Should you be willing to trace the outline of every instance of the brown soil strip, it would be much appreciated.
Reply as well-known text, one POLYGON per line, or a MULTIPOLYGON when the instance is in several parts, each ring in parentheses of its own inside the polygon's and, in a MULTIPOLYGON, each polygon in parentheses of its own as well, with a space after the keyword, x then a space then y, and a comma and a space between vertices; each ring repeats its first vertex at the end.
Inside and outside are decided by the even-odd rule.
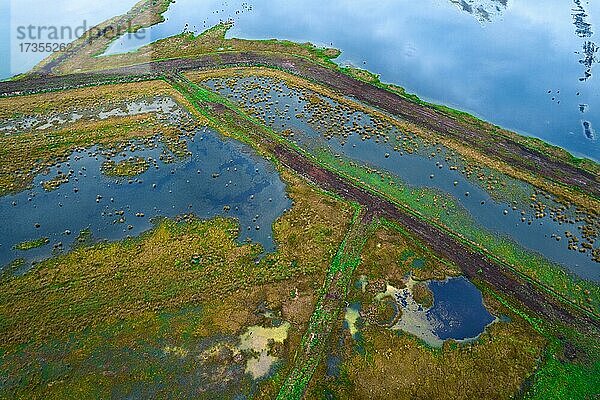
MULTIPOLYGON (((398 221, 434 251, 459 265, 467 278, 482 281, 501 293, 513 297, 535 313, 552 321, 576 327, 585 332, 597 335, 600 328, 600 320, 578 310, 503 266, 488 259, 483 255, 472 250, 441 230, 410 214, 390 201, 381 198, 364 189, 355 186, 332 172, 314 164, 299 153, 283 145, 264 138, 274 154, 282 163, 325 189, 364 205, 370 213, 398 221)), ((228 53, 187 60, 180 59, 128 67, 99 74, 52 77, 0 83, 0 95, 17 91, 38 91, 67 88, 73 82, 80 84, 93 84, 103 79, 119 77, 126 79, 148 79, 159 76, 166 72, 237 65, 268 65, 281 67, 293 73, 309 77, 391 112, 430 124, 438 124, 452 135, 462 134, 467 141, 469 136, 480 137, 476 132, 469 132, 450 118, 437 114, 431 109, 411 103, 389 92, 355 80, 342 74, 297 58, 251 53, 228 53)), ((527 160, 537 160, 536 164, 543 170, 535 173, 547 174, 566 184, 574 184, 594 194, 600 193, 598 177, 569 165, 523 148, 514 142, 506 141, 505 146, 517 150, 516 159, 523 157, 527 160)), ((225 106, 213 104, 214 112, 227 111, 225 106)), ((495 141, 492 146, 501 146, 495 141)), ((442 129, 435 125, 434 130, 442 129)))

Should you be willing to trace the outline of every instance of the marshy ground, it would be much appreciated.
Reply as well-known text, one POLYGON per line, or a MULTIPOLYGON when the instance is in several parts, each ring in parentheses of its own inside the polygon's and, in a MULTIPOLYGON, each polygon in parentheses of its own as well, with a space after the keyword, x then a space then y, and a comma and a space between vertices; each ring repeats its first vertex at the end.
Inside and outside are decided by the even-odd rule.
MULTIPOLYGON (((153 226, 140 236, 107 243, 82 232, 71 249, 63 249, 25 269, 13 261, 2 277, 3 355, 4 394, 20 397, 60 397, 72 392, 89 398, 109 392, 116 397, 168 397, 177 392, 184 397, 234 397, 241 394, 255 398, 285 397, 286 386, 293 397, 304 393, 311 399, 329 393, 338 398, 436 396, 461 397, 501 398, 537 385, 549 363, 545 357, 561 357, 562 346, 552 336, 529 325, 529 319, 481 284, 483 307, 496 319, 467 340, 443 340, 434 346, 407 331, 393 328, 403 318, 401 299, 386 294, 389 287, 400 289, 413 280, 412 297, 426 310, 437 302, 427 283, 461 275, 460 267, 434 252, 398 225, 371 215, 365 221, 355 206, 310 184, 281 164, 277 168, 292 206, 273 222, 274 251, 265 253, 260 243, 242 241, 244 229, 238 220, 227 218, 230 208, 224 206, 220 217, 205 220, 191 214, 153 221, 153 226), (352 234, 351 223, 365 226, 352 234), (437 378, 425 371, 438 370, 437 378), (297 367, 312 364, 309 371, 297 367)), ((8 148, 25 158, 34 156, 37 162, 3 163, 4 191, 9 194, 39 184, 43 192, 60 193, 78 178, 74 171, 57 174, 57 168, 68 165, 73 150, 102 145, 87 155, 99 159, 95 171, 84 170, 129 186, 126 180, 145 179, 150 170, 177 165, 190 157, 191 139, 220 134, 199 127, 214 124, 213 116, 197 111, 186 98, 160 81, 62 93, 74 104, 44 94, 5 100, 4 130, 16 130, 2 137, 8 148), (162 146, 158 157, 135 155, 162 146), (83 99, 95 105, 87 109, 77 105, 83 99), (28 128, 12 126, 28 121, 28 128), (36 181, 45 171, 49 178, 36 181)), ((417 135, 401 141, 405 152, 430 152, 417 135)), ((26 252, 49 243, 45 236, 18 243, 19 250, 26 252)), ((243 133, 235 120, 224 120, 220 131, 235 137, 243 133)), ((575 375, 593 366, 587 357, 574 360, 575 375)), ((331 118, 332 114, 352 112, 328 108, 305 118, 331 118)), ((366 172, 390 188, 389 178, 373 168, 366 172)), ((414 205, 431 196, 435 206, 442 196, 425 192, 418 193, 414 205)), ((224 171, 209 170, 207 179, 219 181, 224 171)), ((237 137, 261 151, 252 137, 237 137)))
MULTIPOLYGON (((110 37, 79 44, 75 53, 45 60, 36 72, 65 73, 114 68, 110 74, 27 78, 0 85, 0 149, 0 211, 8 223, 0 230, 3 266, 0 283, 0 397, 5 398, 431 398, 591 398, 597 394, 600 367, 599 326, 597 165, 475 119, 467 114, 427 104, 359 69, 338 67, 330 61, 340 52, 290 42, 225 39, 229 24, 221 24, 200 35, 182 34, 129 54, 98 58, 92 56, 112 42, 110 37), (112 82, 116 70, 129 83, 112 82), (40 93, 40 80, 56 91, 40 93), (503 145, 492 149, 490 136, 503 145)), ((143 27, 158 22, 167 2, 142 2, 127 17, 143 27)))

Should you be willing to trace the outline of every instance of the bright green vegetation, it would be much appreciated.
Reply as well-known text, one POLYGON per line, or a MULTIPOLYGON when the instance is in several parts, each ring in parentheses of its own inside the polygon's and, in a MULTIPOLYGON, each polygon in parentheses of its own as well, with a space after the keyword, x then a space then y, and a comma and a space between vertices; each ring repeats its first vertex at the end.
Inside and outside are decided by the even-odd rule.
MULTIPOLYGON (((458 267, 438 257, 391 220, 364 224, 358 209, 309 185, 281 166, 271 153, 273 143, 283 143, 285 139, 220 96, 193 84, 180 76, 167 76, 164 81, 136 83, 146 95, 160 88, 217 131, 249 144, 278 166, 295 206, 274 223, 277 251, 256 261, 262 249, 257 244, 236 242, 240 227, 232 219, 199 220, 191 216, 158 222, 154 229, 140 237, 115 243, 94 243, 84 231, 73 251, 40 263, 25 275, 0 277, 0 375, 6 378, 0 386, 1 398, 48 398, 117 396, 218 398, 242 394, 260 398, 322 398, 330 394, 340 398, 511 398, 515 393, 530 398, 580 398, 597 395, 600 369, 597 338, 579 341, 573 332, 566 335, 577 347, 574 361, 556 332, 563 331, 530 317, 481 284, 486 304, 495 314, 510 317, 492 325, 473 343, 448 342, 440 349, 432 349, 410 335, 393 332, 383 327, 395 310, 374 297, 387 284, 399 285, 408 272, 417 280, 439 279, 460 273, 458 267), (372 314, 357 322, 358 339, 342 327, 344 301, 361 301, 372 314), (253 332, 276 332, 267 348, 242 347, 253 332), (327 376, 326 349, 341 359, 339 376, 327 376), (251 378, 264 368, 260 356, 274 361, 270 377, 260 382, 251 378), (352 285, 364 276, 366 287, 352 285)), ((561 268, 503 238, 487 233, 450 198, 431 190, 414 190, 386 176, 323 151, 312 155, 285 141, 315 162, 446 230, 454 237, 596 314, 600 308, 600 289, 595 285, 568 277, 561 268)), ((0 194, 25 188, 33 176, 77 147, 95 144, 113 146, 128 140, 164 134, 166 145, 177 158, 187 155, 171 129, 149 115, 69 126, 45 136, 31 132, 0 139, 0 189, 0 194), (16 165, 7 161, 17 155, 16 165)), ((84 46, 57 66, 59 72, 101 69, 161 59, 205 55, 218 59, 223 52, 253 51, 303 57, 334 69, 337 50, 277 40, 257 41, 224 38, 230 24, 221 24, 197 36, 186 33, 162 40, 132 53, 97 58, 113 38, 109 35, 84 46)), ((367 71, 343 67, 342 72, 394 92, 415 103, 431 107, 477 130, 510 137, 518 142, 598 174, 598 166, 534 139, 520 137, 462 112, 424 102, 400 88, 379 82, 379 77, 367 71)), ((92 103, 99 98, 108 103, 128 95, 124 84, 73 95, 74 91, 0 101, 0 118, 68 109, 84 99, 92 103)), ((132 21, 135 30, 159 22, 170 1, 149 0, 138 3, 132 12, 106 23, 132 21)), ((143 172, 148 165, 135 160, 105 165, 107 174, 129 176, 143 172)), ((62 176, 43 183, 48 191, 64 182, 62 176)), ((416 296, 425 305, 431 302, 431 293, 423 289, 416 296)), ((9 269, 18 269, 22 264, 17 260, 9 269)), ((25 248, 38 241, 22 243, 25 248)))
POLYGON ((348 303, 360 302, 359 334, 352 335, 349 329, 343 326, 340 318, 328 344, 329 356, 340 360, 333 372, 327 363, 321 363, 307 393, 309 399, 321 399, 326 392, 335 398, 435 398, 443 399, 466 398, 496 399, 511 398, 526 380, 532 376, 543 353, 545 338, 529 325, 527 321, 484 292, 485 305, 496 315, 507 315, 511 319, 490 325, 476 341, 470 343, 446 342, 442 348, 432 348, 411 335, 389 329, 389 322, 380 311, 382 303, 378 295, 386 290, 386 285, 400 286, 407 273, 415 274, 423 272, 412 265, 415 259, 424 260, 425 278, 443 279, 449 274, 454 274, 456 268, 427 251, 417 240, 385 221, 366 242, 362 255, 362 261, 353 276, 355 284, 351 286, 347 299, 348 303))
POLYGON ((483 287, 484 293, 510 311, 510 315, 528 322, 531 327, 547 341, 536 370, 523 384, 519 394, 526 399, 591 399, 600 394, 600 387, 596 384, 600 379, 600 344, 595 336, 582 335, 570 327, 559 324, 552 325, 520 309, 510 300, 486 287, 483 287))
POLYGON ((320 366, 309 390, 307 398, 322 398, 322 392, 340 398, 476 398, 487 399, 512 398, 515 393, 529 399, 555 398, 576 399, 592 398, 599 390, 596 384, 600 373, 598 359, 598 344, 596 338, 581 339, 568 330, 558 330, 530 317, 495 295, 487 287, 482 287, 486 306, 496 315, 503 315, 508 317, 489 326, 476 342, 459 344, 449 340, 440 350, 431 348, 412 336, 388 330, 378 318, 374 318, 369 312, 377 305, 376 294, 384 290, 386 284, 398 285, 398 279, 407 273, 416 274, 422 272, 413 266, 413 259, 424 259, 424 267, 431 266, 442 275, 428 275, 440 279, 452 270, 433 254, 425 252, 419 243, 393 224, 386 223, 367 241, 362 255, 363 259, 353 278, 363 283, 354 285, 348 296, 348 302, 359 301, 366 315, 359 321, 360 335, 358 339, 353 338, 338 320, 338 327, 329 344, 330 356, 341 358, 338 375, 328 375, 327 364, 320 366), (566 340, 574 344, 575 359, 571 360, 566 357, 567 350, 562 341, 556 339, 557 331, 568 334, 566 340))
MULTIPOLYGON (((329 151, 321 148, 311 150, 303 149, 280 134, 275 135, 275 140, 285 140, 287 144, 322 166, 333 171, 347 179, 395 202, 408 211, 437 225, 468 245, 515 270, 527 279, 532 280, 588 311, 598 314, 600 310, 600 288, 591 282, 580 279, 566 272, 564 268, 547 260, 543 255, 527 250, 508 238, 490 233, 476 223, 472 217, 450 196, 429 188, 410 188, 397 178, 333 154, 329 151)), ((244 112, 230 101, 201 87, 195 87, 196 91, 203 101, 217 102, 235 110, 239 114, 243 116, 244 112)), ((201 81, 208 78, 222 75, 226 77, 239 77, 239 70, 222 71, 187 74, 195 81, 201 81)), ((243 69, 248 73, 255 71, 259 76, 280 77, 281 73, 262 68, 257 69, 243 69)), ((262 128, 273 138, 274 132, 270 128, 262 128)), ((244 117, 256 124, 264 125, 254 118, 244 117)), ((318 91, 314 84, 310 83, 310 90, 318 91)), ((293 87, 299 80, 291 77, 293 87)), ((526 205, 532 199, 524 199, 526 205)))
POLYGON ((22 242, 14 246, 15 249, 24 251, 29 250, 43 246, 49 243, 49 239, 47 237, 38 238, 38 239, 22 242))
MULTIPOLYGON (((541 366, 532 378, 531 387, 527 391, 524 397, 531 400, 554 399, 576 400, 581 399, 591 399, 600 394, 600 388, 598 384, 600 380, 600 360, 597 356, 594 360, 585 360, 572 362, 564 358, 564 349, 556 338, 548 347, 545 352, 544 359, 541 366)), ((593 353, 597 353, 597 348, 593 353)))
MULTIPOLYGON (((532 374, 541 351, 545 339, 540 337, 520 320, 515 322, 521 315, 518 311, 502 308, 502 312, 506 312, 514 322, 509 323, 495 324, 492 330, 480 338, 479 344, 486 339, 485 346, 481 347, 481 353, 477 353, 483 359, 488 358, 482 368, 483 373, 479 379, 482 385, 487 376, 496 373, 496 364, 503 362, 507 354, 516 358, 523 357, 519 368, 511 370, 503 370, 505 375, 498 374, 497 385, 501 385, 507 375, 511 380, 511 388, 502 392, 501 397, 507 397, 516 391, 526 378, 532 374), (527 332, 515 338, 515 331, 522 328, 527 332), (496 356, 489 357, 488 351, 496 356), (503 340, 495 339, 499 335, 503 340), (523 353, 524 348, 529 350, 523 353), (500 333, 493 331, 498 329, 500 333)), ((241 110, 219 96, 199 87, 184 82, 175 84, 197 109, 214 124, 220 125, 223 132, 253 145, 267 156, 268 152, 261 146, 260 139, 246 133, 250 132, 256 133, 257 128, 277 141, 283 140, 274 134, 272 130, 263 126, 254 119, 245 115, 241 110), (218 118, 211 114, 207 104, 211 102, 224 105, 235 112, 235 116, 229 114, 224 116, 220 114, 218 118), (243 129, 240 125, 247 127, 243 129)), ((280 393, 296 396, 302 393, 311 374, 314 361, 306 363, 306 368, 295 369, 298 379, 290 379, 289 376, 280 393)), ((471 371, 473 361, 467 354, 473 354, 469 344, 466 349, 461 350, 461 355, 455 357, 454 361, 446 364, 436 364, 448 369, 447 376, 455 376, 455 368, 471 371)), ((369 181, 376 187, 381 188, 380 194, 401 187, 399 184, 390 185, 388 181, 379 174, 370 172, 355 165, 350 167, 357 169, 362 175, 363 181, 369 181)), ((423 276, 429 275, 427 257, 423 266, 415 268, 414 260, 423 258, 422 254, 413 248, 404 251, 398 257, 412 262, 403 265, 411 265, 413 273, 418 274, 424 265, 423 276)), ((438 204, 442 201, 441 196, 427 192, 423 193, 415 193, 410 197, 415 204, 422 204, 426 208, 427 201, 419 200, 429 196, 430 204, 438 204)), ((488 393, 477 392, 477 385, 473 383, 468 385, 467 391, 473 395, 478 395, 490 397, 497 396, 498 392, 492 390, 488 393)), ((442 275, 456 273, 457 269, 438 259, 436 271, 441 267, 442 275)), ((383 221, 388 227, 403 232, 401 228, 392 223, 383 221)), ((444 212, 431 206, 431 211, 438 211, 437 220, 441 219, 444 212)), ((322 163, 322 156, 316 160, 327 167, 339 172, 339 169, 330 166, 326 163, 322 163)), ((331 156, 330 164, 336 166, 341 161, 331 156)), ((425 363, 421 374, 425 374, 431 364, 425 363)), ((418 354, 403 363, 410 363, 412 359, 419 358, 422 354, 418 354)), ((452 210, 452 203, 447 203, 444 210, 452 210)), ((373 384, 384 378, 380 376, 373 380, 373 384)), ((486 305, 494 300, 486 296, 486 305)), ((277 382, 283 383, 280 377, 286 375, 279 375, 277 382)), ((290 143, 289 145, 294 147, 302 153, 302 150, 290 143)), ((359 365, 357 358, 351 365, 359 365)), ((454 349, 458 346, 450 345, 449 349, 454 349)), ((387 353, 379 349, 376 353, 387 353)), ((319 363, 320 368, 324 368, 323 363, 319 363)), ((362 370, 356 376, 362 376, 362 370)), ((466 374, 463 379, 470 379, 466 374)), ((438 359, 443 360, 448 358, 441 357, 438 359)), ((454 383, 462 381, 458 378, 454 383)), ((387 336, 383 342, 387 343, 387 336)), ((365 187, 364 182, 359 182, 365 187)), ((402 343, 397 344, 402 348, 402 343)), ((455 386, 456 390, 462 389, 455 386)), ((348 176, 342 172, 342 176, 348 176)), ((576 288, 575 292, 581 292, 576 288)), ((434 350, 426 348, 430 352, 434 350)), ((368 368, 374 368, 372 364, 368 368)), ((437 387, 433 383, 431 387, 437 387)), ((304 155, 311 157, 308 153, 304 155)), ((321 314, 317 313, 317 318, 321 314)), ((412 380, 409 385, 413 385, 412 380)), ((442 383, 440 387, 445 387, 442 383)))
POLYGON ((132 159, 124 160, 117 162, 111 160, 104 162, 102 166, 102 171, 105 175, 109 176, 122 177, 130 177, 142 174, 149 168, 149 163, 145 158, 141 157, 136 157, 132 159))

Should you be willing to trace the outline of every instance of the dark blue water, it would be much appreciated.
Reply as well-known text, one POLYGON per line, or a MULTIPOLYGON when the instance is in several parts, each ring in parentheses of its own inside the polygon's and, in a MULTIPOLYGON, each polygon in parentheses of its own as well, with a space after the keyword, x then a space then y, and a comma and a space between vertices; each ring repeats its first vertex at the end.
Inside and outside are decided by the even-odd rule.
MULTIPOLYGON (((273 251, 272 224, 292 204, 285 191, 285 186, 273 166, 241 143, 221 137, 209 130, 191 137, 183 137, 192 156, 169 163, 158 161, 145 172, 134 178, 109 178, 99 171, 105 158, 94 148, 73 153, 66 162, 52 168, 50 174, 36 177, 33 189, 0 198, 0 267, 22 256, 29 262, 46 258, 51 255, 56 244, 62 241, 62 249, 68 250, 81 230, 89 229, 95 239, 115 240, 137 235, 151 228, 154 217, 171 217, 191 212, 204 219, 220 215, 236 218, 240 221, 240 240, 250 239, 261 244, 266 251, 273 251), (66 174, 70 170, 74 171, 70 180, 54 191, 46 192, 40 183, 55 176, 59 170, 66 174), (27 251, 20 251, 13 248, 18 243, 35 239, 48 236, 50 243, 42 247, 27 251), (223 210, 228 205, 229 211, 223 210)), ((158 160, 164 149, 160 146, 125 153, 114 160, 135 156, 158 160)))
MULTIPOLYGON (((441 347, 445 340, 451 339, 459 341, 476 339, 492 323, 499 320, 488 311, 483 303, 482 293, 476 286, 464 277, 451 278, 441 281, 428 281, 423 283, 430 289, 433 300, 431 307, 427 308, 415 301, 413 293, 415 285, 420 284, 409 277, 404 288, 400 289, 388 285, 385 293, 381 293, 376 296, 377 301, 387 301, 391 298, 395 303, 401 313, 400 317, 390 330, 406 332, 415 336, 431 346, 441 347)), ((349 321, 360 311, 360 304, 354 304, 346 310, 345 328, 349 328, 356 341, 360 333, 361 320, 354 326, 350 326, 349 321)), ((506 318, 501 319, 506 323, 506 318)))
POLYGON ((129 35, 115 42, 109 49, 108 54, 130 51, 150 42, 176 34, 187 28, 198 33, 222 20, 235 19, 235 26, 227 36, 255 39, 276 38, 336 47, 343 51, 337 62, 342 64, 350 63, 381 75, 382 80, 400 85, 426 99, 468 111, 509 129, 541 138, 577 154, 598 160, 600 156, 600 142, 594 132, 600 125, 600 82, 595 75, 598 69, 597 34, 600 3, 575 0, 549 0, 544 2, 483 0, 367 1, 290 1, 274 3, 264 0, 251 1, 251 9, 242 5, 248 3, 240 0, 231 1, 211 0, 200 2, 193 0, 179 0, 166 12, 167 21, 149 29, 140 41, 129 35), (580 20, 591 26, 583 30, 580 20), (583 128, 587 120, 590 129, 583 128))
POLYGON ((494 321, 495 317, 490 314, 483 304, 481 292, 464 277, 449 278, 445 281, 430 281, 428 285, 432 292, 434 300, 433 305, 426 313, 428 319, 432 320, 433 331, 436 336, 443 340, 450 339, 462 340, 476 337, 483 332, 486 326, 494 321))

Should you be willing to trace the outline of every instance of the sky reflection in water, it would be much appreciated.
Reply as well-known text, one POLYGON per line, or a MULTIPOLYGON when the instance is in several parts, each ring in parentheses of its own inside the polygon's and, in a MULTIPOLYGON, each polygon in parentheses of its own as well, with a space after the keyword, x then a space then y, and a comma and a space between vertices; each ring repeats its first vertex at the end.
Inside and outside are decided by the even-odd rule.
MULTIPOLYGON (((599 160, 600 144, 596 133, 600 112, 600 86, 593 74, 599 57, 594 31, 594 17, 600 16, 600 5, 582 0, 551 0, 540 3, 516 0, 426 0, 421 2, 384 0, 375 3, 360 1, 322 1, 279 2, 275 7, 272 2, 261 0, 251 2, 212 0, 177 0, 165 14, 167 21, 150 29, 144 40, 126 37, 115 42, 108 53, 132 50, 148 42, 179 33, 189 24, 189 30, 200 32, 222 20, 235 19, 236 25, 228 35, 246 38, 280 38, 332 46, 344 50, 338 62, 349 62, 381 74, 383 80, 401 85, 425 99, 445 104, 468 111, 507 128, 539 137, 574 153, 599 160)), ((50 9, 36 6, 35 0, 9 1, 8 12, 2 15, 11 21, 0 28, 4 53, 10 52, 10 65, 5 60, 0 66, 0 77, 26 71, 45 55, 16 51, 16 26, 25 24, 78 26, 84 19, 90 25, 127 10, 134 2, 102 3, 87 1, 74 2, 62 0, 50 9), (10 51, 5 48, 9 36, 13 36, 10 51)))
MULTIPOLYGON (((584 81, 579 81, 587 69, 581 62, 584 43, 594 41, 594 35, 582 37, 574 23, 575 3, 562 0, 550 0, 541 5, 520 0, 510 1, 505 9, 502 1, 467 1, 474 13, 469 14, 458 1, 425 0, 421 2, 399 1, 380 1, 375 4, 356 1, 317 2, 312 0, 274 4, 263 0, 252 2, 252 10, 244 9, 241 2, 204 1, 200 4, 192 0, 179 0, 166 14, 168 21, 150 29, 152 40, 180 33, 189 22, 189 29, 198 32, 222 20, 234 18, 237 23, 228 36, 257 39, 278 38, 338 47, 344 51, 337 62, 348 62, 381 74, 382 80, 399 84, 423 98, 469 111, 502 126, 539 137, 574 152, 597 160, 600 153, 600 143, 585 136, 583 122, 588 120, 592 134, 600 112, 600 86, 594 76, 584 81), (481 5, 488 14, 487 21, 478 10, 481 5)), ((141 43, 130 37, 116 42, 109 51, 120 52, 137 48, 141 43)), ((600 6, 583 3, 590 25, 594 15, 600 15, 600 6)))

